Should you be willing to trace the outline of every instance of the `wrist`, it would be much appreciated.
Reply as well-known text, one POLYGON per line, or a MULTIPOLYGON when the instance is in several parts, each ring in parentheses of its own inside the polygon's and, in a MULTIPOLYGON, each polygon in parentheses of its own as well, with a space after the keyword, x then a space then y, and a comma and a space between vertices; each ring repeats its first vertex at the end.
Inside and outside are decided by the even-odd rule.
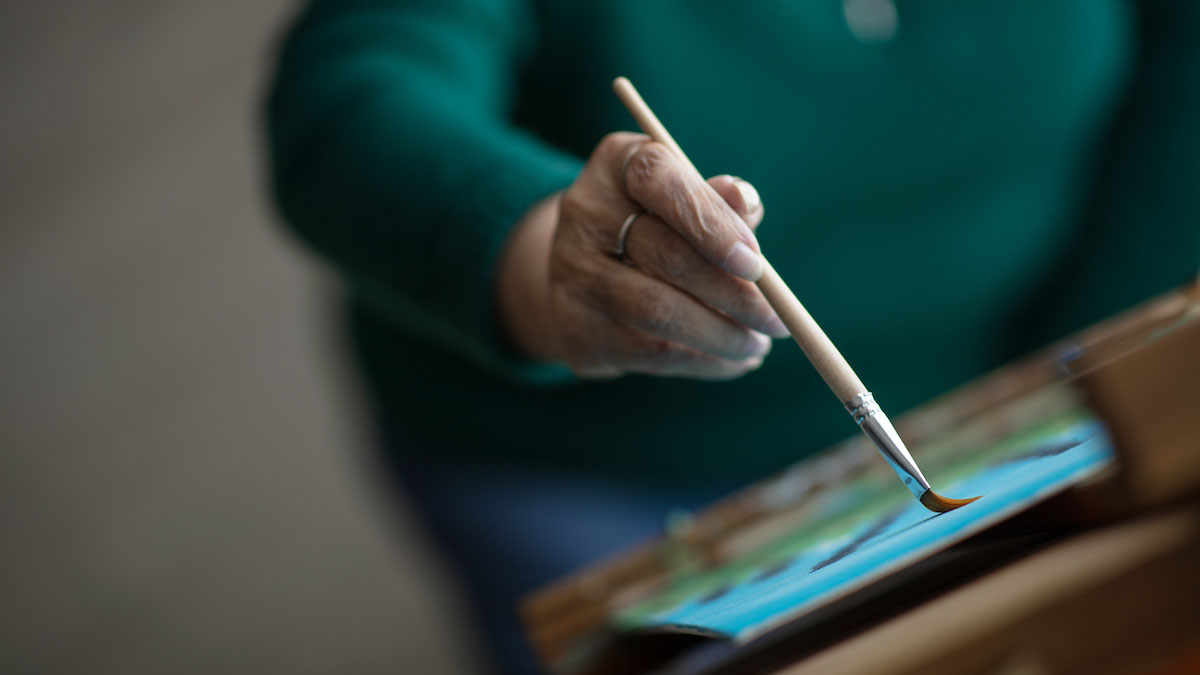
POLYGON ((548 363, 558 361, 555 331, 550 312, 549 279, 550 253, 558 218, 559 193, 538 202, 529 209, 509 234, 498 264, 495 291, 496 310, 502 331, 516 351, 530 360, 548 363))

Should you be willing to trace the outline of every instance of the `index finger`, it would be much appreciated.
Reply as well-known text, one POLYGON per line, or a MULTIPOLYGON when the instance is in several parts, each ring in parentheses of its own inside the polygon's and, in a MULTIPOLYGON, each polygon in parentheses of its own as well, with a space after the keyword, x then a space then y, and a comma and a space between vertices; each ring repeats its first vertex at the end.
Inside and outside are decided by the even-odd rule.
POLYGON ((763 272, 763 263, 757 242, 750 228, 725 200, 699 174, 691 165, 666 146, 656 142, 648 141, 635 145, 623 165, 623 182, 630 197, 647 209, 653 212, 677 231, 699 252, 712 263, 733 275, 756 282, 763 272))

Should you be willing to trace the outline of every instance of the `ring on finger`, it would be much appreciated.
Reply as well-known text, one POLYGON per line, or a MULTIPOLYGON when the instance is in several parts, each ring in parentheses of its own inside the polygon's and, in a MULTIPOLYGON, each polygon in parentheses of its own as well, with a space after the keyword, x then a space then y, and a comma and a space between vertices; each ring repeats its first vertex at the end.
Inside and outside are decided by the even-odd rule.
POLYGON ((622 223, 618 232, 615 246, 613 250, 613 254, 622 261, 628 263, 629 259, 626 248, 627 237, 630 230, 635 221, 640 217, 649 213, 646 209, 641 209, 631 213, 622 223))

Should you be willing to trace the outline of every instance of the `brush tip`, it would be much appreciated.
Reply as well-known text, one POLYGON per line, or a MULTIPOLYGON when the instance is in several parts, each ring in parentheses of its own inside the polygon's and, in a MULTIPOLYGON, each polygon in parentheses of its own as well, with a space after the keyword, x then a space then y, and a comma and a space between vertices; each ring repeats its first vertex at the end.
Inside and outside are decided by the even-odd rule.
POLYGON ((941 513, 951 511, 966 505, 980 498, 979 496, 967 499, 956 499, 944 497, 929 489, 924 492, 920 498, 921 504, 931 511, 941 513))

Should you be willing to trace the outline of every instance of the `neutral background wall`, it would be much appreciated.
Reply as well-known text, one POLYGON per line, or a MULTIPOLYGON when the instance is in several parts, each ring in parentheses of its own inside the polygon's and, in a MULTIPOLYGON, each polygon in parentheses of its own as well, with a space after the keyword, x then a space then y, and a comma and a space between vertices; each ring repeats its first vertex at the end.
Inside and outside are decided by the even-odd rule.
POLYGON ((453 596, 408 519, 391 515, 369 481, 364 425, 337 349, 330 283, 275 226, 262 186, 256 115, 273 41, 293 6, 281 0, 230 3, 151 0, 39 1, 0 3, 0 407, 0 673, 455 673, 470 669, 470 658, 453 635, 453 596))

